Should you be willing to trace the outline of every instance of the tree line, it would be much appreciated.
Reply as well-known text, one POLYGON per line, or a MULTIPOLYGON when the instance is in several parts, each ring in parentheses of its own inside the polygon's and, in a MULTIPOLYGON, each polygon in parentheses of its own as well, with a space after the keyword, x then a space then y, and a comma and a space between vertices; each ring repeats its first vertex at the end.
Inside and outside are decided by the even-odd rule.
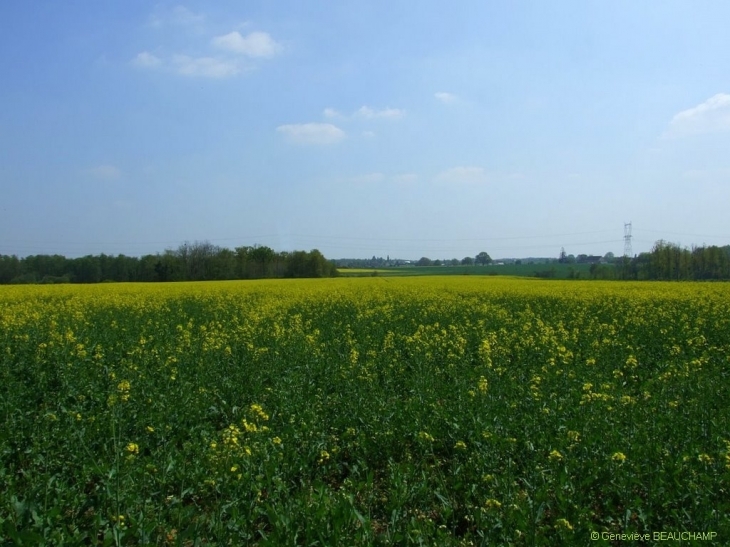
POLYGON ((22 258, 16 256, 0 255, 0 284, 19 283, 93 283, 110 281, 119 282, 156 282, 222 280, 272 278, 329 277, 337 275, 337 269, 333 262, 326 259, 319 250, 284 252, 277 252, 266 246, 242 246, 232 250, 205 242, 185 243, 177 249, 138 257, 119 255, 89 255, 78 258, 67 258, 61 255, 33 255, 22 258))
POLYGON ((682 248, 678 244, 659 240, 654 245, 650 252, 640 254, 632 258, 626 257, 614 259, 614 268, 598 265, 591 266, 591 277, 603 279, 653 280, 675 280, 679 281, 700 280, 730 280, 730 245, 722 246, 694 246, 690 248, 682 248))

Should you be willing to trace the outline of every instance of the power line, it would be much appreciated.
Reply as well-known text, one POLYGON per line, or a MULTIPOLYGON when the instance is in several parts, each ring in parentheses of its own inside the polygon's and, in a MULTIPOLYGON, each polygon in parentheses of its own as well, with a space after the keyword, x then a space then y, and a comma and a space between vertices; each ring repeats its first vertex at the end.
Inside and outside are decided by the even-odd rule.
MULTIPOLYGON (((502 241, 528 239, 539 239, 565 237, 606 233, 612 232, 615 230, 601 230, 595 231, 519 236, 485 237, 477 238, 385 238, 338 236, 290 233, 281 233, 261 235, 249 235, 233 237, 215 238, 202 238, 197 241, 227 241, 256 240, 285 237, 294 238, 312 238, 320 240, 376 241, 431 242, 482 241, 502 241)), ((6 241, 7 243, 18 244, 34 243, 46 245, 56 244, 65 245, 82 245, 86 246, 97 245, 115 245, 138 246, 156 244, 180 244, 179 241, 164 240, 150 241, 95 241, 91 242, 48 240, 15 239, 6 241)), ((189 238, 183 241, 190 241, 189 238)))
POLYGON ((697 234, 693 234, 677 232, 663 230, 659 230, 644 228, 639 229, 640 232, 650 232, 664 234, 679 235, 683 236, 696 237, 704 237, 721 239, 726 239, 730 240, 730 235, 719 235, 697 234))

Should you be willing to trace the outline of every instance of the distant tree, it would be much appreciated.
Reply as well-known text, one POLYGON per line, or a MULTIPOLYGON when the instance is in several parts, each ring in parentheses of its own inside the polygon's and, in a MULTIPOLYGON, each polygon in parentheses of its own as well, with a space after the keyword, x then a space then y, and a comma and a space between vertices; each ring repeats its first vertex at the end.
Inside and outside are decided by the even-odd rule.
POLYGON ((250 254, 253 261, 257 263, 259 267, 259 271, 260 275, 257 277, 267 277, 268 264, 269 264, 275 255, 274 250, 266 246, 258 246, 253 248, 250 254))
POLYGON ((607 252, 604 256, 604 260, 609 263, 611 263, 614 261, 615 257, 614 253, 612 252, 607 252))
POLYGON ((234 252, 226 248, 218 248, 210 260, 210 269, 209 273, 210 279, 223 280, 230 280, 236 278, 235 269, 236 271, 236 256, 234 252))
POLYGON ((522 265, 522 261, 521 259, 517 259, 516 261, 515 259, 515 264, 518 265, 522 265))
POLYGON ((308 253, 307 260, 307 277, 324 277, 329 271, 329 265, 325 258, 319 250, 313 249, 308 253))
POLYGON ((432 262, 433 266, 440 266, 442 265, 442 261, 440 259, 436 259, 433 263, 432 262))
POLYGON ((252 261, 251 256, 252 247, 243 246, 235 248, 235 256, 236 264, 235 269, 237 279, 245 279, 251 277, 250 265, 252 261))
POLYGON ((461 264, 464 265, 470 266, 473 265, 474 261, 475 260, 471 257, 465 257, 461 260, 461 264))
POLYGON ((72 260, 72 267, 74 275, 74 281, 81 283, 98 283, 101 279, 101 270, 99 260, 99 258, 91 255, 89 255, 72 260))
POLYGON ((487 252, 482 251, 478 254, 477 254, 475 258, 475 262, 480 265, 486 265, 491 263, 492 259, 491 258, 487 252))
POLYGON ((460 262, 457 258, 453 258, 452 260, 451 258, 450 265, 453 266, 457 266, 461 263, 460 262))
POLYGON ((4 284, 11 283, 9 282, 20 274, 20 261, 17 256, 0 255, 0 283, 4 284))
POLYGON ((426 257, 422 257, 416 262, 416 266, 430 266, 432 263, 431 259, 430 259, 426 257))
POLYGON ((303 251, 295 251, 289 254, 288 262, 286 270, 286 276, 296 278, 306 277, 307 273, 307 253, 303 251))
POLYGON ((159 261, 158 255, 147 254, 141 257, 137 265, 136 281, 149 282, 158 281, 158 274, 156 268, 159 261))

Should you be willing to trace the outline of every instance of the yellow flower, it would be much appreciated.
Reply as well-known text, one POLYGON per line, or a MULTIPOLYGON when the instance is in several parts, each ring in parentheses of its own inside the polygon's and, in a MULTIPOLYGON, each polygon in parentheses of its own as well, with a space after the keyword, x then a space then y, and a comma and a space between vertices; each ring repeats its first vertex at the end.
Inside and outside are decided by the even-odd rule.
POLYGON ((712 457, 707 454, 703 453, 698 456, 698 459, 701 463, 706 464, 712 464, 714 460, 713 459, 712 457))
POLYGON ((278 445, 282 443, 281 439, 277 436, 273 438, 272 441, 275 445, 278 445))
POLYGON ((570 523, 570 522, 563 518, 556 520, 556 528, 562 527, 568 530, 573 530, 573 526, 570 523))
POLYGON ((454 447, 456 449, 462 449, 460 450, 466 449, 466 445, 463 441, 459 440, 461 441, 457 441, 454 447))
POLYGON ((488 499, 485 504, 485 505, 488 509, 497 508, 497 509, 501 507, 502 505, 498 500, 494 499, 488 499))
POLYGON ((126 451, 130 453, 132 455, 138 455, 139 451, 139 446, 135 443, 131 442, 126 445, 126 451))
POLYGON ((478 386, 479 391, 483 394, 487 392, 488 387, 488 383, 487 379, 483 376, 481 376, 479 381, 478 386))
POLYGON ((435 441, 434 440, 433 436, 426 432, 421 431, 420 433, 419 431, 418 437, 419 439, 431 442, 435 441))
POLYGON ((268 420, 269 418, 268 414, 265 413, 262 408, 261 405, 253 403, 250 407, 251 412, 264 420, 268 420))
POLYGON ((154 432, 154 428, 151 426, 147 426, 146 429, 147 432, 150 433, 154 432))
POLYGON ((612 456, 611 460, 618 463, 622 463, 626 460, 626 456, 621 452, 615 452, 612 456))
POLYGON ((569 440, 573 442, 579 442, 580 440, 580 436, 579 432, 575 431, 568 431, 567 434, 569 440))
POLYGON ((563 459, 563 458, 562 454, 558 451, 556 450, 552 450, 549 455, 549 459, 553 461, 559 461, 563 459))

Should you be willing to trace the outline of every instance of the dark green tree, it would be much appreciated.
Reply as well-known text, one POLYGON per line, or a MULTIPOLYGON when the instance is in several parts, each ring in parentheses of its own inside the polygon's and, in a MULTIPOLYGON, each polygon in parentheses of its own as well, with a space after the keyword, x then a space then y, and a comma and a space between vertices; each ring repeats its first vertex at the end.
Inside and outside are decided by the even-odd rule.
POLYGON ((481 251, 483 252, 478 253, 475 258, 475 262, 480 265, 485 265, 489 264, 493 261, 492 260, 490 256, 487 252, 481 251))

